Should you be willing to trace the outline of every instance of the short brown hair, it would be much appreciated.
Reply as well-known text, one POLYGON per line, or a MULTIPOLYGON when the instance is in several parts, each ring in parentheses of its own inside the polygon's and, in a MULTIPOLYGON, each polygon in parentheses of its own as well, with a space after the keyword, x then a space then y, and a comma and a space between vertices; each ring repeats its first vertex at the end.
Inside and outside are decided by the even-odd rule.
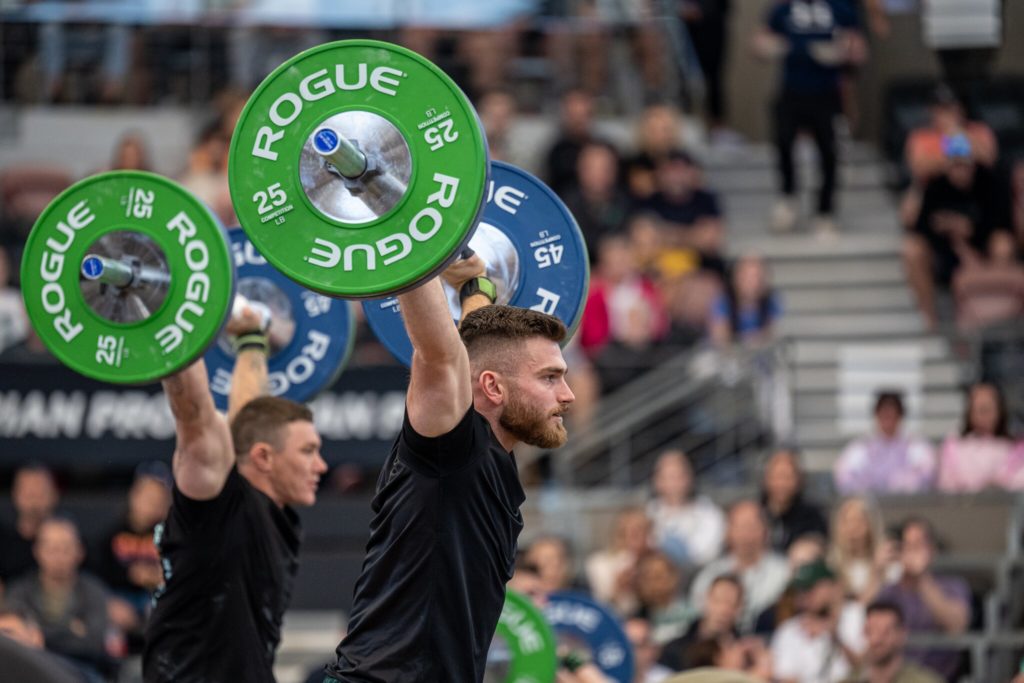
POLYGON ((232 421, 231 432, 236 458, 243 458, 255 443, 266 442, 277 448, 281 447, 281 429, 291 422, 302 421, 313 422, 313 415, 308 407, 290 400, 277 397, 265 396, 254 399, 242 407, 232 421))
POLYGON ((470 357, 471 362, 477 357, 494 350, 507 350, 509 346, 537 336, 560 344, 567 337, 567 330, 564 324, 556 317, 526 308, 503 305, 488 305, 473 311, 465 316, 461 323, 459 331, 470 357))

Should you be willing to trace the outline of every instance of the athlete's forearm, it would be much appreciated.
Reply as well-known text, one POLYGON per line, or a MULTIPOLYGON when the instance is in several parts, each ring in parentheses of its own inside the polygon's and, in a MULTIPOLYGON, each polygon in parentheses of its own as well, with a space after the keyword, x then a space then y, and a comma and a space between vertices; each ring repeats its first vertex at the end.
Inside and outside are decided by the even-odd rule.
POLYGON ((242 350, 238 353, 233 371, 228 404, 228 417, 231 421, 240 409, 257 397, 269 395, 267 356, 266 352, 259 349, 251 348, 242 350))
POLYGON ((452 319, 445 294, 439 279, 435 278, 415 289, 399 296, 400 307, 404 322, 415 352, 422 360, 432 363, 454 362, 460 354, 466 353, 452 319))

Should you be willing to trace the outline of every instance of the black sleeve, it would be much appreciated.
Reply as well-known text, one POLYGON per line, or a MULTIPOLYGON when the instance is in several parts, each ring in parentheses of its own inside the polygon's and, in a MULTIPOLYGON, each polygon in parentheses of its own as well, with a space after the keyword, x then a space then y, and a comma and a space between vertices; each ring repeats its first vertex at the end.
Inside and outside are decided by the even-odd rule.
POLYGON ((236 467, 232 467, 221 491, 217 496, 209 500, 196 500, 185 495, 175 484, 172 494, 172 508, 169 514, 174 515, 183 532, 191 534, 200 534, 209 533, 215 535, 224 533, 226 519, 232 509, 239 504, 242 496, 244 483, 236 467))
POLYGON ((459 423, 448 433, 435 437, 426 437, 417 433, 410 423, 407 410, 403 420, 403 426, 399 441, 399 453, 411 468, 424 476, 437 477, 445 476, 466 466, 472 459, 476 450, 476 422, 483 419, 471 406, 459 423))

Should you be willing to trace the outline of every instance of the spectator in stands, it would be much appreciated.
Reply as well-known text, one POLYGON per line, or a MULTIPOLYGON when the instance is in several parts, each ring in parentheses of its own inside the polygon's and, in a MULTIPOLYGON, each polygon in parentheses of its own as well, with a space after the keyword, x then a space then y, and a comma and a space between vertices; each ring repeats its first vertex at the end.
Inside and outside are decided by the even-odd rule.
POLYGON ((568 91, 562 96, 560 110, 560 127, 555 140, 546 154, 546 182, 559 196, 565 197, 568 190, 578 184, 578 157, 584 145, 595 138, 593 127, 593 97, 588 93, 579 89, 568 91))
POLYGON ((724 274, 724 263, 722 257, 724 230, 722 215, 717 196, 703 187, 703 172, 696 160, 688 153, 680 149, 670 150, 656 162, 655 191, 643 204, 647 210, 661 218, 668 243, 674 247, 692 250, 700 256, 701 267, 720 274, 724 274))
POLYGON ((652 476, 653 499, 647 504, 647 514, 652 522, 655 543, 682 566, 692 565, 703 566, 719 555, 725 531, 725 519, 721 510, 708 498, 696 492, 692 464, 684 452, 677 449, 669 449, 660 454, 654 465, 652 476))
POLYGON ((642 202, 648 199, 657 191, 656 170, 659 164, 671 151, 685 148, 682 119, 676 107, 661 103, 647 106, 639 118, 636 133, 636 153, 626 162, 626 180, 630 194, 636 202, 642 202))
POLYGON ((477 112, 483 125, 492 160, 500 160, 521 167, 528 165, 531 159, 524 155, 522 145, 516 143, 513 134, 518 107, 512 92, 499 87, 488 90, 481 95, 476 105, 477 112))
POLYGON ((694 668, 689 672, 671 678, 665 683, 767 683, 773 680, 771 654, 760 637, 745 637, 737 639, 723 638, 699 641, 691 646, 688 656, 694 668))
MULTIPOLYGON (((879 600, 894 602, 901 610, 909 633, 936 633, 959 634, 967 629, 971 620, 970 591, 963 578, 951 576, 935 576, 932 571, 932 565, 937 549, 934 531, 929 522, 921 518, 913 518, 904 523, 901 534, 900 560, 902 571, 899 581, 884 588, 878 596, 879 600)), ((907 650, 907 658, 933 670, 952 682, 960 661, 959 651, 934 648, 922 649, 907 650)))
POLYGON ((970 155, 976 163, 990 169, 995 166, 998 156, 998 142, 991 128, 983 122, 968 120, 963 106, 953 90, 947 84, 939 84, 933 93, 930 110, 930 120, 927 126, 913 130, 907 138, 904 151, 904 162, 910 175, 910 185, 901 202, 901 217, 905 226, 910 230, 916 225, 925 187, 933 180, 945 174, 947 162, 943 141, 958 135, 965 135, 970 143, 970 155))
POLYGON ((829 563, 836 571, 846 596, 857 600, 863 604, 868 604, 886 582, 886 575, 898 560, 895 542, 885 536, 880 512, 868 499, 856 497, 843 501, 833 512, 831 543, 828 555, 829 563))
POLYGON ((987 254, 982 258, 970 251, 966 252, 964 261, 953 277, 952 291, 956 306, 957 326, 963 332, 971 332, 991 324, 1018 319, 1024 316, 1024 265, 1018 257, 1013 234, 1000 230, 992 233, 988 243, 987 254))
POLYGON ((825 558, 827 549, 827 541, 824 535, 815 531, 811 531, 794 538, 786 550, 786 556, 791 572, 802 566, 825 558))
POLYGON ((674 671, 682 671, 695 667, 690 651, 694 644, 701 641, 739 638, 738 622, 743 604, 743 586, 739 577, 733 574, 727 573, 715 578, 709 587, 703 610, 699 618, 692 623, 684 634, 663 646, 659 663, 674 671))
POLYGON ((979 382, 969 388, 963 426, 960 435, 950 435, 943 443, 941 450, 938 483, 938 488, 942 491, 952 493, 968 493, 977 492, 989 487, 1008 489, 1021 485, 1020 462, 1011 456, 1014 444, 1008 431, 1005 400, 998 386, 987 382, 979 382))
POLYGON ((130 170, 153 171, 148 145, 141 131, 128 131, 122 135, 115 146, 110 165, 110 170, 130 170))
POLYGON ((27 610, 40 625, 43 632, 46 648, 84 665, 98 669, 106 664, 107 594, 105 587, 96 579, 79 571, 84 557, 84 549, 76 525, 67 518, 50 517, 41 524, 33 547, 39 570, 12 583, 7 596, 9 604, 27 610))
POLYGON ((23 339, 0 352, 0 362, 12 366, 21 364, 25 365, 38 364, 52 364, 57 362, 54 356, 42 341, 34 327, 28 325, 23 339))
POLYGON ((543 591, 549 593, 564 590, 585 590, 576 574, 573 550, 569 540, 563 537, 552 535, 546 535, 537 538, 531 543, 526 551, 524 559, 526 563, 534 566, 539 574, 543 591))
POLYGON ((37 678, 42 672, 37 669, 42 666, 58 678, 46 679, 71 683, 105 683, 94 671, 83 671, 70 660, 52 653, 43 654, 45 644, 43 632, 29 611, 19 607, 4 606, 0 603, 0 636, 7 638, 21 646, 36 653, 37 659, 32 660, 34 664, 31 674, 21 671, 18 666, 19 662, 6 661, 2 656, 10 653, 0 652, 0 661, 4 661, 4 675, 14 681, 23 681, 35 683, 43 679, 37 678), (22 673, 34 676, 31 678, 21 677, 22 673))
POLYGON ((233 224, 234 210, 231 203, 227 169, 227 156, 230 139, 224 136, 222 123, 219 119, 210 122, 201 130, 189 154, 187 168, 178 181, 211 209, 219 219, 227 225, 233 224))
POLYGON ((724 289, 715 299, 711 307, 709 319, 709 335, 713 343, 721 348, 737 343, 755 347, 763 345, 771 340, 775 323, 782 313, 782 308, 778 297, 771 288, 768 278, 766 265, 761 257, 756 255, 746 255, 734 263, 724 289))
POLYGON ((608 235, 601 240, 595 273, 590 285, 579 335, 581 347, 594 360, 604 393, 613 391, 635 377, 638 371, 654 366, 667 352, 657 347, 667 334, 668 320, 660 295, 653 282, 638 272, 630 242, 623 235, 608 235))
POLYGON ((936 283, 948 288, 957 269, 965 259, 985 251, 993 231, 1009 229, 1011 223, 1009 195, 997 180, 994 172, 973 159, 971 143, 964 134, 943 139, 946 162, 945 173, 931 180, 925 187, 920 211, 914 230, 904 237, 903 256, 907 276, 928 325, 933 328, 938 322, 934 299, 936 283))
POLYGON ((623 622, 623 629, 633 649, 634 658, 633 677, 631 683, 662 683, 672 674, 672 670, 662 665, 658 659, 661 649, 653 636, 653 631, 650 621, 642 617, 631 617, 623 622))
POLYGON ((792 449, 780 448, 773 453, 765 465, 762 483, 761 500, 769 527, 769 544, 776 552, 785 552, 794 540, 808 533, 816 533, 827 537, 828 527, 820 507, 804 499, 804 478, 797 454, 792 449))
MULTIPOLYGON (((543 587, 539 572, 535 565, 527 561, 525 551, 517 550, 513 575, 507 584, 507 588, 517 592, 527 597, 537 605, 541 606, 546 602, 547 594, 543 587)), ((315 683, 323 683, 321 679, 315 683)))
POLYGON ((776 601, 786 587, 790 574, 786 560, 768 549, 768 526, 761 506, 755 500, 743 500, 734 504, 729 511, 726 538, 728 554, 711 562, 699 572, 692 583, 690 593, 692 606, 698 610, 703 609, 705 596, 714 578, 724 573, 737 573, 742 580, 744 591, 744 607, 741 620, 741 631, 749 631, 753 626, 757 616, 776 601))
POLYGON ((49 469, 39 463, 29 463, 17 469, 13 478, 11 498, 15 513, 13 527, 0 524, 0 569, 0 581, 5 584, 38 567, 32 551, 41 526, 53 513, 59 502, 59 493, 53 475, 49 469))
POLYGON ((834 479, 837 490, 844 495, 860 493, 918 493, 930 490, 933 486, 937 470, 937 460, 933 447, 925 440, 902 433, 901 427, 905 412, 902 395, 899 391, 883 390, 876 394, 874 413, 876 429, 874 434, 851 441, 845 448, 834 466, 834 479))
POLYGON ((783 0, 772 5, 754 40, 754 51, 764 59, 783 58, 782 76, 775 105, 775 132, 782 196, 773 210, 772 227, 779 231, 791 231, 797 220, 797 203, 793 147, 801 129, 810 132, 818 149, 821 168, 821 181, 816 208, 815 231, 826 236, 836 231, 834 198, 837 182, 837 152, 833 120, 840 111, 840 75, 842 65, 863 63, 866 53, 863 38, 857 30, 857 19, 851 7, 843 0, 783 0))
POLYGON ((111 103, 119 101, 124 92, 131 59, 133 30, 130 24, 119 22, 85 24, 50 21, 39 25, 39 56, 46 102, 98 102, 111 103), (75 78, 72 70, 80 72, 84 77, 75 78), (95 78, 98 82, 88 83, 85 74, 91 79, 95 78))
POLYGON ((680 569, 667 554, 656 550, 652 550, 640 557, 637 562, 633 589, 637 597, 639 605, 637 614, 648 619, 652 627, 654 642, 662 645, 682 635, 696 614, 682 595, 682 575, 680 569))
POLYGON ((800 567, 795 573, 792 584, 795 591, 798 614, 778 625, 772 637, 771 646, 774 679, 804 683, 837 683, 847 676, 863 648, 864 607, 856 602, 843 602, 840 586, 834 574, 822 560, 800 567))
POLYGON ((636 611, 637 601, 633 587, 637 560, 651 549, 651 523, 642 508, 628 508, 617 515, 608 547, 591 554, 586 560, 585 567, 587 582, 594 598, 609 605, 622 617, 636 611))
POLYGON ((629 198, 619 183, 620 157, 615 147, 606 142, 594 140, 584 144, 579 153, 577 165, 577 184, 563 193, 565 202, 581 229, 590 255, 592 266, 596 259, 600 239, 607 235, 623 234, 631 206, 629 198))
POLYGON ((7 348, 23 341, 27 333, 28 321, 24 305, 24 300, 18 288, 14 287, 11 282, 11 267, 10 254, 6 248, 0 245, 0 352, 7 348))
POLYGON ((732 0, 682 0, 676 3, 680 17, 685 24, 696 54, 698 65, 704 78, 705 92, 704 100, 705 118, 712 144, 736 138, 734 133, 726 128, 726 112, 722 72, 729 45, 729 17, 732 0))
POLYGON ((908 661, 903 657, 908 634, 902 611, 899 605, 893 602, 878 600, 867 606, 864 628, 865 648, 860 668, 843 683, 940 683, 941 679, 933 672, 908 661))
POLYGON ((144 622, 148 613, 152 592, 163 583, 159 553, 154 542, 154 527, 165 519, 171 502, 171 474, 168 467, 161 461, 141 464, 136 470, 135 479, 128 493, 128 504, 121 519, 97 539, 89 558, 89 566, 95 575, 106 583, 112 593, 108 611, 112 622, 127 635, 129 653, 141 655, 144 622))

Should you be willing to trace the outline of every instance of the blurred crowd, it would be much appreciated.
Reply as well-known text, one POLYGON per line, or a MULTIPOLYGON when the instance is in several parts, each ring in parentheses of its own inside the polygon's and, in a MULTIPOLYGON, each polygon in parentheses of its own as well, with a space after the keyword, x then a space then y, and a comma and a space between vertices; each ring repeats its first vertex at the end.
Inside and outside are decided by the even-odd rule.
POLYGON ((0 520, 0 633, 27 647, 51 652, 57 664, 68 672, 72 680, 94 683, 116 680, 138 680, 137 655, 141 654, 144 628, 154 590, 163 584, 163 571, 154 538, 155 529, 165 518, 171 502, 171 471, 162 461, 139 464, 119 515, 111 520, 90 520, 97 531, 89 538, 83 534, 81 522, 61 512, 60 492, 53 473, 41 464, 27 464, 16 471, 11 490, 13 518, 0 520), (121 673, 123 661, 131 662, 121 673))

